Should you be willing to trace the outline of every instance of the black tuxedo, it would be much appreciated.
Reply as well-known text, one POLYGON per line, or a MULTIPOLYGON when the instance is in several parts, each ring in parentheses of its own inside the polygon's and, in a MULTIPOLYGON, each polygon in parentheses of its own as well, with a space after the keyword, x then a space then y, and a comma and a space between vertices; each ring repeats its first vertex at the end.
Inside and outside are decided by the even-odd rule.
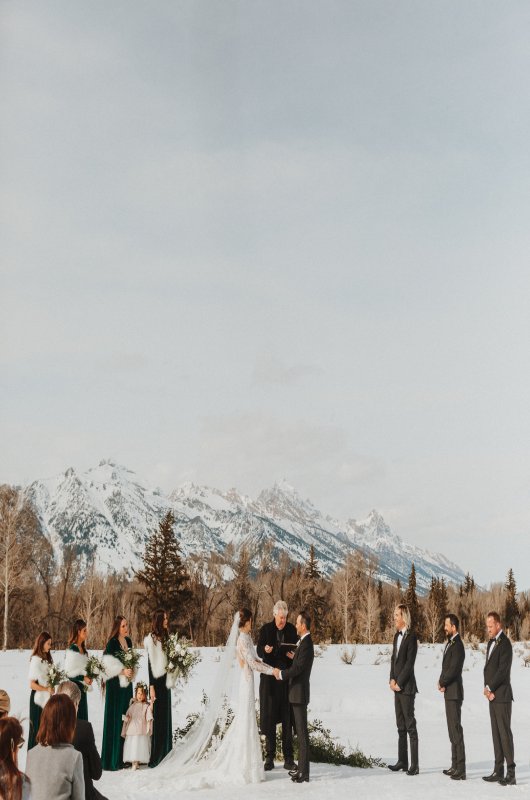
MULTIPOLYGON (((269 676, 262 673, 260 677, 260 728, 266 739, 266 760, 274 761, 276 753, 276 727, 278 723, 282 723, 282 748, 284 759, 288 762, 293 760, 293 751, 291 709, 289 702, 289 689, 288 682, 278 681, 273 676, 269 676)), ((266 663, 273 667, 281 670, 289 668, 293 662, 285 655, 290 650, 294 651, 298 637, 295 627, 292 623, 287 622, 283 629, 279 631, 274 620, 263 625, 260 631, 257 647, 257 654, 266 663), (270 654, 265 652, 266 644, 274 648, 270 654), (294 646, 291 648, 284 646, 289 643, 294 646)))
POLYGON ((87 721, 77 719, 73 745, 82 754, 85 788, 85 800, 107 800, 93 785, 93 780, 99 780, 102 774, 102 766, 100 756, 95 744, 93 729, 91 723, 87 721))
POLYGON ((489 708, 495 759, 495 772, 501 774, 504 770, 504 760, 509 771, 515 771, 513 737, 511 729, 511 717, 513 694, 510 679, 512 660, 512 644, 502 630, 497 639, 488 641, 486 660, 484 671, 484 684, 495 696, 494 700, 489 702, 489 708))
POLYGON ((458 772, 465 772, 465 751, 463 731, 461 723, 461 710, 464 694, 462 676, 463 667, 465 659, 465 649, 460 635, 456 634, 447 644, 445 648, 442 663, 442 670, 439 680, 439 687, 445 688, 444 697, 447 723, 452 752, 451 768, 458 772))
POLYGON ((401 691, 394 693, 395 712, 398 735, 398 762, 408 767, 408 757, 407 734, 410 740, 411 760, 411 768, 418 767, 418 736, 414 711, 415 695, 418 691, 414 671, 418 645, 416 635, 412 632, 407 631, 401 634, 397 631, 394 637, 391 661, 390 680, 395 680, 401 691), (401 641, 398 652, 397 646, 400 637, 401 641))
POLYGON ((292 706, 299 746, 298 772, 304 777, 309 777, 309 736, 307 722, 307 708, 310 698, 310 678, 314 657, 314 650, 311 635, 307 634, 300 640, 291 666, 287 669, 281 671, 282 680, 289 680, 289 701, 292 706))

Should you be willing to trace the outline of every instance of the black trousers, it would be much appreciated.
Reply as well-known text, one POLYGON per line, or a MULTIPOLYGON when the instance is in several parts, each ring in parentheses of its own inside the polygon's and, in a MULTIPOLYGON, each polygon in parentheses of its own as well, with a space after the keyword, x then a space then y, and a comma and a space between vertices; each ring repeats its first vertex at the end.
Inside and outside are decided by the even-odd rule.
POLYGON ((495 764, 495 772, 500 773, 504 771, 504 762, 505 760, 508 770, 515 770, 513 737, 511 729, 511 720, 512 702, 503 703, 492 701, 489 704, 490 718, 494 750, 495 764))
POLYGON ((298 764, 298 770, 301 775, 305 777, 309 777, 309 737, 307 719, 307 705, 301 704, 292 704, 292 706, 299 749, 298 764))
POLYGON ((276 733, 277 719, 281 716, 282 736, 282 751, 285 762, 293 759, 293 742, 291 708, 288 697, 289 687, 288 681, 278 681, 271 677, 267 682, 260 682, 260 708, 262 715, 261 731, 266 736, 266 758, 274 761, 276 753, 276 733))
POLYGON ((465 772, 465 751, 463 729, 461 723, 461 716, 462 700, 445 700, 445 708, 449 737, 451 744, 451 767, 459 772, 465 772))
POLYGON ((414 713, 415 695, 404 694, 401 692, 395 692, 395 711, 398 734, 398 761, 407 766, 409 766, 407 740, 407 734, 410 740, 410 745, 411 757, 410 766, 413 768, 419 766, 418 757, 418 737, 415 717, 414 713))

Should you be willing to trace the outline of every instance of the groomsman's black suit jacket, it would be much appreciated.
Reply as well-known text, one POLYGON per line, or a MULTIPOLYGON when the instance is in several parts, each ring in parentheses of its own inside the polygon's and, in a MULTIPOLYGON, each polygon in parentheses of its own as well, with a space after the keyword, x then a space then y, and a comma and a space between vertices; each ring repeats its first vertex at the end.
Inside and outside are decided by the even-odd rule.
POLYGON ((281 674, 283 680, 289 680, 289 702, 292 704, 308 705, 310 698, 310 677, 314 656, 314 649, 310 633, 300 641, 298 646, 291 666, 287 670, 282 670, 281 674))
POLYGON ((492 639, 488 643, 486 661, 484 669, 484 685, 489 687, 490 691, 494 693, 496 698, 491 702, 506 703, 513 701, 513 694, 510 680, 510 676, 512 661, 512 646, 510 641, 502 630, 494 646, 492 639))
POLYGON ((75 749, 82 753, 85 787, 85 796, 86 800, 107 800, 101 794, 93 785, 93 780, 100 780, 102 773, 102 767, 100 755, 96 747, 93 730, 91 723, 83 720, 77 720, 73 744, 75 749))
POLYGON ((418 691, 414 673, 414 666, 418 647, 416 634, 408 630, 404 635, 398 652, 396 657, 396 646, 399 635, 397 631, 394 637, 391 661, 390 680, 394 679, 400 688, 402 694, 411 695, 415 695, 418 691))
POLYGON ((458 633, 448 644, 445 650, 442 663, 442 671, 439 680, 440 687, 445 688, 444 700, 463 700, 464 694, 462 676, 462 672, 465 659, 465 649, 461 638, 458 633))

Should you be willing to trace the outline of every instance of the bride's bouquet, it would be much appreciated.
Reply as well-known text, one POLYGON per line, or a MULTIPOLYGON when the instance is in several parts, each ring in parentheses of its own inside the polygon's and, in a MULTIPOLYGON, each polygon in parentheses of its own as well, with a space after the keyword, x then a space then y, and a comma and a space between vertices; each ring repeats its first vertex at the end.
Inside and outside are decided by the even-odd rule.
POLYGON ((186 681, 188 680, 195 666, 201 659, 199 654, 191 649, 192 643, 184 637, 179 637, 178 633, 174 633, 169 635, 164 643, 164 651, 167 657, 166 674, 167 672, 166 682, 167 688, 174 688, 179 680, 186 681))

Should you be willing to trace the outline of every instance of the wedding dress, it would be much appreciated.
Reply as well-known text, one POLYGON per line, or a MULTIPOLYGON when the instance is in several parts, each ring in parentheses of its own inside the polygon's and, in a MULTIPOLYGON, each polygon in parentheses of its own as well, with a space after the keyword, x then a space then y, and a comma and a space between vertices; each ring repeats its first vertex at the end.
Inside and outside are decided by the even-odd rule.
POLYGON ((145 798, 145 791, 156 792, 157 800, 174 799, 176 791, 234 785, 252 784, 264 780, 263 758, 256 720, 255 700, 254 671, 272 675, 273 669, 258 658, 250 634, 239 631, 235 648, 234 643, 237 635, 239 615, 237 614, 222 658, 216 669, 216 681, 211 690, 212 695, 202 718, 198 720, 185 737, 179 742, 158 767, 151 769, 147 775, 139 775, 138 788, 142 787, 138 795, 145 798), (230 682, 230 672, 234 663, 241 668, 233 719, 221 741, 217 733, 226 725, 227 701, 227 692, 230 682))

